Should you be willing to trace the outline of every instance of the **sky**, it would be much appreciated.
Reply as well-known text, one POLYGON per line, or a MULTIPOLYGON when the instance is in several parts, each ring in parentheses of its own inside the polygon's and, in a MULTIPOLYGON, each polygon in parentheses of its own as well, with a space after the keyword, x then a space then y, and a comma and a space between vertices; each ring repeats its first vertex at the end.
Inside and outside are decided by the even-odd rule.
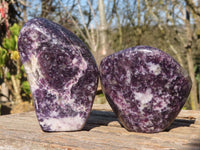
MULTIPOLYGON (((27 0, 28 4, 31 5, 31 8, 29 7, 27 12, 28 20, 32 18, 40 15, 41 13, 41 2, 40 0, 36 0, 32 1, 31 0, 27 0), (31 14, 35 14, 37 16, 32 16, 31 14)), ((123 21, 123 16, 125 12, 124 13, 122 6, 123 8, 122 2, 123 4, 123 0, 120 0, 119 9, 118 8, 119 13, 117 14, 121 15, 120 20, 121 24, 123 21)), ((113 0, 104 0, 105 6, 109 6, 110 7, 106 7, 105 11, 108 12, 109 12, 113 11, 111 9, 113 0)), ((88 11, 90 9, 88 3, 87 5, 87 0, 80 0, 80 2, 82 10, 83 11, 84 9, 88 11)), ((71 0, 62 0, 65 8, 69 10, 72 4, 71 0)), ((78 11, 78 6, 76 10, 76 11, 72 12, 74 13, 72 14, 78 18, 80 22, 83 22, 80 14, 78 11)), ((116 16, 112 21, 112 22, 111 26, 113 27, 117 26, 117 21, 116 16)), ((94 0, 94 8, 97 8, 98 4, 98 0, 94 0)), ((184 23, 181 19, 177 19, 179 20, 175 23, 178 24, 184 24, 184 23)), ((141 13, 141 22, 145 21, 144 20, 144 15, 145 14, 141 13)), ((130 3, 131 7, 135 7, 136 6, 132 3, 134 2, 130 0, 130 3)), ((166 17, 164 16, 167 14, 163 13, 163 15, 160 11, 160 16, 166 17)), ((90 23, 94 25, 92 26, 95 27, 95 22, 93 21, 90 23)), ((178 13, 178 9, 176 7, 174 11, 178 13)), ((96 14, 96 19, 98 22, 98 14, 96 14)), ((107 13, 107 16, 105 17, 109 18, 109 13, 107 13)), ((87 22, 87 18, 83 18, 86 19, 83 21, 87 22)), ((135 18, 134 19, 137 23, 137 18, 135 18)), ((197 3, 197 0, 194 0, 195 3, 197 3)), ((58 1, 60 0, 55 0, 58 1)), ((133 10, 129 10, 131 11, 133 10)), ((193 19, 192 21, 194 21, 193 19)), ((154 19, 155 21, 155 18, 154 19)))

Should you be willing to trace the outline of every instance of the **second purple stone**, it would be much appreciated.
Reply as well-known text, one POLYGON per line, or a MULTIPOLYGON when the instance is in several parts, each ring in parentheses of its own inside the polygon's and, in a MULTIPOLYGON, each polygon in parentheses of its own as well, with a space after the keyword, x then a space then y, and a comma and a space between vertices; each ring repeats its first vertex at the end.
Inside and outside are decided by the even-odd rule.
POLYGON ((192 84, 190 78, 184 69, 171 57, 167 54, 160 50, 152 47, 144 46, 139 46, 126 49, 109 56, 102 60, 100 67, 100 75, 102 87, 104 93, 106 97, 114 112, 115 112, 123 126, 129 131, 144 132, 150 133, 163 131, 165 129, 171 124, 178 114, 185 103, 187 99, 191 89, 192 84))

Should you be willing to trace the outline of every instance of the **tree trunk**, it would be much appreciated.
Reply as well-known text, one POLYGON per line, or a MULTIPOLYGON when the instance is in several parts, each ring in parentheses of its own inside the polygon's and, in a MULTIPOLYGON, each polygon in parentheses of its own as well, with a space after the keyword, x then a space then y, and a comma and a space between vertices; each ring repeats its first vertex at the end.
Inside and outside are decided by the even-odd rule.
POLYGON ((141 11, 140 7, 141 9, 140 4, 140 0, 137 0, 137 20, 136 35, 136 41, 137 45, 140 45, 141 44, 142 30, 141 25, 140 27, 141 22, 141 18, 140 20, 141 16, 141 11))
POLYGON ((99 16, 100 22, 99 31, 100 41, 99 48, 97 54, 96 60, 98 65, 99 65, 101 60, 105 57, 113 53, 114 51, 111 49, 109 49, 108 34, 108 28, 105 12, 104 1, 102 0, 97 1, 99 2, 98 6, 99 12, 99 16))
POLYGON ((16 79, 14 75, 11 75, 11 79, 13 86, 14 91, 15 101, 17 103, 21 103, 22 102, 21 93, 21 89, 19 84, 17 83, 19 83, 18 79, 16 79))
POLYGON ((186 4, 186 16, 185 23, 187 35, 187 44, 185 46, 186 48, 188 68, 189 74, 191 78, 193 84, 192 87, 190 95, 190 99, 191 107, 193 110, 198 110, 199 108, 198 104, 197 91, 197 85, 195 76, 194 61, 192 55, 192 48, 191 50, 192 44, 192 36, 190 21, 190 9, 186 4))
POLYGON ((119 39, 119 47, 120 51, 123 47, 122 45, 123 41, 123 35, 122 28, 120 20, 120 17, 117 10, 118 9, 116 5, 116 0, 114 0, 114 8, 113 8, 117 18, 118 29, 119 39))
POLYGON ((192 87, 190 95, 190 101, 192 110, 197 110, 199 109, 198 105, 197 92, 197 85, 195 77, 194 66, 192 55, 191 48, 187 50, 187 56, 188 68, 189 74, 191 78, 193 84, 192 87))
POLYGON ((123 34, 121 25, 119 15, 117 14, 118 25, 119 35, 119 39, 120 51, 123 47, 123 44, 122 46, 123 42, 123 34))
POLYGON ((26 6, 25 5, 27 4, 27 0, 24 0, 24 4, 25 4, 23 7, 23 17, 25 24, 27 21, 27 17, 26 6))
POLYGON ((7 85, 6 85, 4 81, 1 85, 1 94, 4 95, 0 97, 0 101, 3 102, 7 102, 8 100, 9 94, 7 85))
POLYGON ((20 65, 21 67, 21 63, 20 59, 17 59, 16 63, 17 67, 17 74, 15 75, 11 75, 11 79, 14 91, 15 101, 17 103, 21 103, 22 102, 21 91, 20 78, 19 77, 21 72, 20 65))
MULTIPOLYGON (((196 26, 196 34, 197 42, 196 40, 197 46, 197 51, 200 52, 200 16, 196 14, 193 12, 194 14, 194 18, 196 26)), ((198 97, 198 102, 200 105, 200 81, 197 81, 198 88, 197 86, 198 93, 197 95, 198 97)), ((200 11, 200 0, 198 0, 198 8, 200 11)))
POLYGON ((43 0, 41 6, 42 12, 41 13, 41 17, 45 18, 47 15, 47 1, 45 0, 43 0))

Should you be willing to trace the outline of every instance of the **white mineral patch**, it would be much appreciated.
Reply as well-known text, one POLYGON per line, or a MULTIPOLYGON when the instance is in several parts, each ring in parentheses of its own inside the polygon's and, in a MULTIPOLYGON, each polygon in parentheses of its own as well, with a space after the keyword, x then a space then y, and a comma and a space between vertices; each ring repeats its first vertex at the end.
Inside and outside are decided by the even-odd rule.
POLYGON ((33 54, 29 59, 31 60, 29 61, 24 62, 24 64, 23 64, 27 74, 35 72, 38 67, 37 60, 37 59, 33 54))
POLYGON ((176 91, 177 91, 179 87, 176 85, 174 87, 175 92, 176 91))
POLYGON ((36 109, 38 109, 38 105, 37 100, 34 100, 34 102, 36 109))
POLYGON ((162 93, 162 89, 160 87, 158 90, 158 94, 161 95, 162 93))
POLYGON ((41 103, 40 106, 42 108, 46 107, 47 104, 48 106, 48 101, 45 102, 47 103, 41 103))
POLYGON ((37 42, 33 42, 31 45, 33 49, 37 49, 40 45, 41 44, 37 42))
POLYGON ((38 34, 35 32, 33 31, 35 30, 32 30, 29 35, 30 39, 34 41, 38 38, 38 34))
POLYGON ((170 85, 170 82, 167 82, 164 87, 168 89, 169 89, 170 85))
POLYGON ((30 28, 25 28, 28 30, 34 30, 39 32, 44 33, 44 32, 41 28, 34 24, 32 24, 28 27, 30 28))
POLYGON ((35 31, 36 31, 40 32, 44 37, 45 35, 45 37, 44 41, 38 41, 37 39, 37 42, 41 43, 39 42, 44 42, 49 40, 52 39, 51 36, 52 35, 48 33, 45 28, 40 27, 37 25, 32 23, 29 27, 25 28, 21 28, 23 29, 23 32, 30 30, 32 30, 30 34, 29 33, 29 37, 34 41, 38 38, 38 33, 34 32, 35 31))
POLYGON ((72 60, 72 64, 75 65, 77 64, 78 60, 76 57, 72 60))
POLYGON ((155 64, 151 62, 149 62, 148 64, 147 62, 148 69, 149 67, 150 72, 154 73, 155 75, 159 75, 161 72, 161 68, 159 64, 155 64))
POLYGON ((126 79, 126 83, 128 86, 131 82, 131 76, 132 78, 130 70, 127 70, 126 73, 126 77, 127 77, 126 79))
POLYGON ((88 96, 89 101, 91 102, 93 100, 92 96, 88 96))
POLYGON ((78 59, 75 57, 72 61, 72 65, 79 67, 80 71, 80 72, 87 69, 87 63, 84 59, 80 53, 79 56, 76 57, 80 57, 78 59), (79 60, 80 58, 80 62, 79 64, 79 60))
POLYGON ((135 99, 141 102, 142 105, 144 105, 152 100, 153 96, 152 92, 151 94, 151 89, 147 89, 145 92, 145 93, 138 92, 134 92, 135 96, 135 99))
POLYGON ((58 40, 56 39, 52 39, 52 44, 56 44, 55 45, 58 43, 58 40))
POLYGON ((57 117, 59 115, 58 111, 52 111, 50 114, 51 117, 57 117))
POLYGON ((44 121, 39 123, 42 125, 40 126, 49 126, 50 128, 50 130, 55 131, 71 131, 80 129, 85 121, 85 120, 78 115, 74 117, 58 118, 54 118, 44 119, 44 121))
POLYGON ((26 71, 29 83, 31 87, 32 92, 33 92, 37 89, 39 88, 37 84, 38 83, 38 79, 42 77, 43 77, 43 76, 40 71, 37 59, 33 54, 30 58, 30 61, 23 62, 25 63, 23 65, 26 71))
POLYGON ((147 49, 134 49, 137 51, 141 51, 145 53, 152 53, 152 51, 147 49))
POLYGON ((87 64, 85 60, 84 61, 83 57, 81 57, 82 61, 81 59, 82 64, 81 62, 80 67, 81 70, 86 70, 87 68, 87 64))
MULTIPOLYGON (((139 126, 143 129, 141 130, 146 130, 146 128, 147 126, 150 131, 150 129, 153 130, 154 129, 153 124, 150 118, 148 121, 144 123, 144 122, 139 123, 139 126), (151 126, 151 127, 150 128, 150 126, 151 126)), ((151 117, 150 115, 149 117, 151 117)))

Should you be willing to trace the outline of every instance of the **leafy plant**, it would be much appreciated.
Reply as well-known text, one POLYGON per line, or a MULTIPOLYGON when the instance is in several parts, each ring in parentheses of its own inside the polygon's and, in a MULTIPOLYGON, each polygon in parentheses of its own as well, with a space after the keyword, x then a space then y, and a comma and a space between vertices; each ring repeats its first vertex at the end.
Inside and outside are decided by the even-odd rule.
POLYGON ((9 28, 11 35, 12 36, 8 38, 4 38, 3 41, 3 43, 2 44, 4 48, 8 50, 15 51, 17 50, 17 41, 20 30, 21 27, 19 25, 15 24, 11 27, 10 26, 10 30, 9 28))
POLYGON ((24 81, 22 84, 22 88, 27 96, 28 95, 31 93, 30 88, 28 81, 24 81))
POLYGON ((19 54, 17 48, 17 42, 19 33, 21 28, 19 25, 15 24, 9 28, 10 34, 10 36, 3 39, 2 46, 1 48, 0 46, 0 74, 6 84, 9 89, 10 92, 14 97, 13 101, 17 103, 22 102, 23 97, 25 97, 27 99, 28 96, 30 101, 30 90, 29 85, 27 81, 26 75, 24 71, 23 67, 21 63, 19 54))
POLYGON ((7 52, 4 48, 0 47, 0 67, 3 67, 4 66, 7 55, 7 52))

